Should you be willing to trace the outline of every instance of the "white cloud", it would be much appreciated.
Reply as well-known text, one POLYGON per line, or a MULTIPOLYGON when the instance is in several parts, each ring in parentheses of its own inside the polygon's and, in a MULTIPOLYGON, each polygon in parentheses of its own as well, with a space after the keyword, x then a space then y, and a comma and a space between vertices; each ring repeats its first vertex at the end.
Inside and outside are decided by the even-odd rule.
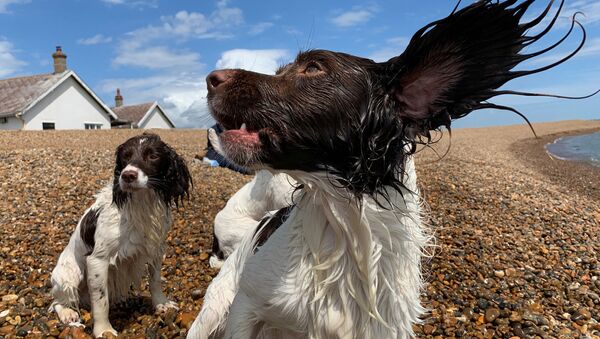
POLYGON ((408 44, 411 39, 404 37, 397 37, 386 40, 385 46, 372 52, 368 57, 373 60, 377 62, 383 62, 388 60, 393 57, 400 55, 404 50, 408 44))
POLYGON ((257 35, 262 33, 272 27, 274 24, 270 22, 262 22, 252 26, 249 31, 248 34, 253 35, 257 35))
POLYGON ((14 73, 27 64, 22 61, 17 59, 13 54, 13 44, 0 36, 0 78, 14 73))
POLYGON ((600 22, 600 2, 597 0, 582 0, 571 2, 562 15, 566 17, 571 18, 573 14, 579 11, 585 15, 583 17, 579 16, 579 20, 584 24, 594 24, 600 22))
POLYGON ((109 43, 112 41, 112 37, 107 37, 102 34, 98 34, 94 36, 93 37, 80 39, 77 41, 79 44, 86 45, 93 45, 100 44, 109 43))
POLYGON ((133 7, 150 7, 154 8, 158 6, 158 0, 100 0, 103 2, 112 5, 127 5, 133 7))
MULTIPOLYGON (((563 27, 570 26, 574 14, 578 12, 584 13, 577 15, 577 20, 586 26, 593 25, 600 23, 600 2, 597 0, 579 0, 567 3, 561 12, 556 22, 555 27, 563 27)), ((554 12, 551 11, 536 27, 529 35, 532 35, 543 30, 550 22, 554 16, 558 7, 556 4, 554 7, 554 12)), ((536 18, 541 12, 529 14, 523 19, 523 22, 529 22, 536 18)))
POLYGON ((205 80, 205 75, 193 72, 187 73, 178 73, 159 75, 142 78, 129 79, 125 78, 109 79, 103 81, 100 85, 99 92, 113 95, 116 88, 120 88, 124 98, 124 105, 138 104, 145 102, 158 101, 173 121, 177 127, 205 127, 212 123, 206 105, 206 96, 207 92, 205 80))
POLYGON ((197 53, 185 51, 173 51, 166 47, 162 46, 143 48, 132 48, 125 45, 120 47, 118 55, 113 60, 113 65, 118 66, 129 66, 140 67, 150 69, 176 69, 199 70, 203 65, 199 62, 200 57, 197 53))
POLYGON ((595 38, 586 42, 586 44, 580 52, 579 56, 591 56, 600 55, 600 38, 595 38))
POLYGON ((116 55, 111 62, 116 66, 131 66, 159 70, 184 70, 200 70, 203 66, 200 62, 200 55, 194 52, 166 47, 169 42, 175 41, 182 42, 196 38, 213 38, 217 39, 229 36, 228 30, 243 23, 242 11, 238 8, 229 8, 226 1, 218 1, 216 10, 209 15, 196 12, 180 11, 171 16, 164 16, 160 18, 161 23, 157 25, 151 25, 128 32, 118 45, 116 55))
POLYGON ((169 42, 174 41, 182 42, 192 39, 200 39, 207 38, 220 39, 230 37, 229 29, 241 25, 243 21, 242 11, 238 8, 228 8, 226 1, 218 1, 216 10, 209 15, 196 12, 180 11, 174 15, 160 17, 161 24, 148 26, 126 33, 125 38, 121 40, 117 49, 117 54, 113 60, 113 66, 132 66, 153 69, 198 69, 202 66, 199 61, 200 57, 197 53, 171 49, 163 46, 169 42))
MULTIPOLYGON (((577 58, 595 56, 600 56, 600 38, 595 38, 590 40, 587 40, 584 46, 573 58, 573 59, 577 58)), ((541 56, 533 59, 529 62, 534 65, 545 64, 549 64, 557 61, 563 58, 569 54, 572 49, 568 49, 570 50, 563 52, 559 52, 541 56)))
POLYGON ((242 11, 238 8, 230 8, 226 6, 226 2, 220 1, 217 5, 217 9, 209 15, 197 12, 180 11, 171 16, 161 16, 161 24, 157 25, 150 25, 127 33, 125 40, 132 44, 142 45, 151 41, 161 39, 176 39, 180 41, 185 41, 191 39, 204 39, 209 38, 218 39, 222 39, 231 37, 230 29, 239 26, 244 22, 242 11))
POLYGON ((209 16, 205 16, 204 14, 195 12, 180 11, 174 16, 166 16, 161 18, 163 25, 153 33, 157 34, 162 34, 182 39, 199 38, 225 38, 230 36, 226 29, 243 24, 243 18, 241 10, 237 8, 230 8, 219 6, 220 7, 209 16))
POLYGON ((216 64, 216 68, 220 69, 227 68, 238 68, 266 74, 274 74, 278 67, 287 62, 290 57, 290 53, 286 50, 280 49, 250 50, 246 49, 234 49, 222 53, 221 57, 216 64))
POLYGON ((29 0, 0 0, 0 13, 8 13, 8 6, 14 4, 23 4, 28 3, 31 1, 29 0))
POLYGON ((355 8, 355 9, 343 13, 338 15, 331 19, 331 20, 336 26, 344 28, 366 23, 372 18, 374 14, 372 9, 367 9, 355 8))
MULTIPOLYGON (((178 127, 205 127, 213 123, 208 113, 206 102, 207 89, 205 79, 206 75, 198 53, 178 48, 167 47, 173 42, 181 43, 193 39, 224 39, 232 36, 232 31, 244 23, 243 14, 239 8, 228 7, 227 1, 219 1, 214 12, 207 14, 197 12, 179 11, 173 15, 160 17, 160 23, 140 28, 130 32, 120 41, 113 62, 115 66, 141 67, 154 71, 155 75, 131 79, 124 78, 104 80, 100 86, 100 91, 112 95, 117 87, 122 90, 126 105, 150 101, 159 101, 178 127)), ((266 67, 262 62, 262 67, 266 67)))

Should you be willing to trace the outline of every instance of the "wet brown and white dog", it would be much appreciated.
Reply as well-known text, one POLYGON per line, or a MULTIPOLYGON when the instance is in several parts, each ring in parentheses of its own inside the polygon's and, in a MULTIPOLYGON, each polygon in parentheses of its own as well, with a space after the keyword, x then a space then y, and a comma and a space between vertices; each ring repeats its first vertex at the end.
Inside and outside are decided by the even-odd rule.
POLYGON ((241 70, 221 70, 212 72, 207 78, 209 107, 214 118, 227 130, 220 135, 221 148, 230 159, 243 166, 286 172, 301 185, 294 206, 283 209, 261 227, 258 233, 249 232, 241 244, 225 262, 207 290, 202 309, 189 332, 188 338, 407 338, 413 335, 412 326, 424 312, 418 300, 422 285, 420 263, 428 238, 421 221, 419 193, 412 156, 418 143, 430 143, 430 132, 443 126, 450 127, 451 121, 483 108, 514 109, 489 103, 490 98, 503 94, 531 94, 496 90, 510 80, 548 69, 565 61, 581 48, 554 64, 530 71, 511 71, 520 63, 550 50, 560 43, 530 54, 521 53, 524 48, 539 40, 550 30, 561 10, 539 34, 528 37, 527 32, 538 25, 550 11, 552 2, 542 14, 531 22, 520 22, 534 0, 512 0, 502 1, 482 0, 465 7, 417 31, 404 53, 383 63, 332 51, 316 50, 300 53, 294 62, 283 67, 273 76, 241 70))
POLYGON ((117 148, 113 182, 98 193, 94 204, 85 211, 52 273, 51 279, 54 301, 51 307, 63 323, 79 323, 79 303, 91 305, 94 324, 93 333, 97 337, 106 332, 116 334, 108 319, 109 306, 126 298, 131 287, 138 287, 148 265, 151 296, 154 307, 160 310, 176 307, 176 303, 167 300, 161 289, 160 273, 167 234, 171 226, 171 206, 179 204, 187 196, 192 180, 184 160, 156 134, 144 134, 129 139, 117 148))

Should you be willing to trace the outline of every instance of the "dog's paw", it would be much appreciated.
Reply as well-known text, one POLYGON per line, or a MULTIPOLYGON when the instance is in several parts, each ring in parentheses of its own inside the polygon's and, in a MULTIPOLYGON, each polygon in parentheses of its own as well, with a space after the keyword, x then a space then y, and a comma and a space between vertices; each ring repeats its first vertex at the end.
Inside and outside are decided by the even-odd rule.
POLYGON ((224 263, 224 260, 220 260, 217 256, 213 255, 209 258, 209 265, 213 268, 220 269, 224 263))
POLYGON ((85 325, 78 321, 76 322, 72 322, 68 324, 71 327, 85 328, 85 325))
POLYGON ((93 332, 94 337, 97 338, 115 338, 118 336, 118 332, 109 324, 105 326, 98 326, 94 325, 93 332))
POLYGON ((71 324, 80 324, 80 320, 79 313, 76 311, 70 308, 58 305, 54 308, 57 314, 60 321, 65 324, 69 324, 71 327, 72 325, 71 324))
POLYGON ((156 311, 162 313, 166 312, 170 309, 179 310, 178 304, 172 301, 166 301, 166 302, 158 304, 155 307, 156 311))

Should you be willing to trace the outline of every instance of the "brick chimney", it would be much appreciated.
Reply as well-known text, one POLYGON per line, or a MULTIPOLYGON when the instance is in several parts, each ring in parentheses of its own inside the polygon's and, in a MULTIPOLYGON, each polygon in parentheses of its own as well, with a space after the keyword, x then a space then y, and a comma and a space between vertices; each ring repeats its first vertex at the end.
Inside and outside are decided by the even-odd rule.
POLYGON ((54 62, 54 73, 57 74, 65 72, 67 69, 67 64, 66 60, 67 58, 66 53, 65 55, 62 51, 61 45, 56 47, 56 52, 52 54, 52 55, 54 62))
POLYGON ((117 88, 115 98, 115 107, 121 107, 123 104, 123 98, 120 92, 120 90, 121 89, 117 88))

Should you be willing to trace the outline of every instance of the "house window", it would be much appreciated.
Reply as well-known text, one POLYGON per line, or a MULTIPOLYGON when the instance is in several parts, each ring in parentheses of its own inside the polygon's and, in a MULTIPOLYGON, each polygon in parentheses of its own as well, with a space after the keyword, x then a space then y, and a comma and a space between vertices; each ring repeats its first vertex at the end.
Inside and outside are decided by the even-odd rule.
POLYGON ((6 117, 1 117, 0 120, 0 124, 6 124, 8 122, 8 118, 6 117))
POLYGON ((43 122, 42 125, 43 130, 55 130, 55 123, 51 122, 43 122))
POLYGON ((102 124, 92 123, 85 123, 84 126, 86 130, 95 129, 101 129, 102 124))

